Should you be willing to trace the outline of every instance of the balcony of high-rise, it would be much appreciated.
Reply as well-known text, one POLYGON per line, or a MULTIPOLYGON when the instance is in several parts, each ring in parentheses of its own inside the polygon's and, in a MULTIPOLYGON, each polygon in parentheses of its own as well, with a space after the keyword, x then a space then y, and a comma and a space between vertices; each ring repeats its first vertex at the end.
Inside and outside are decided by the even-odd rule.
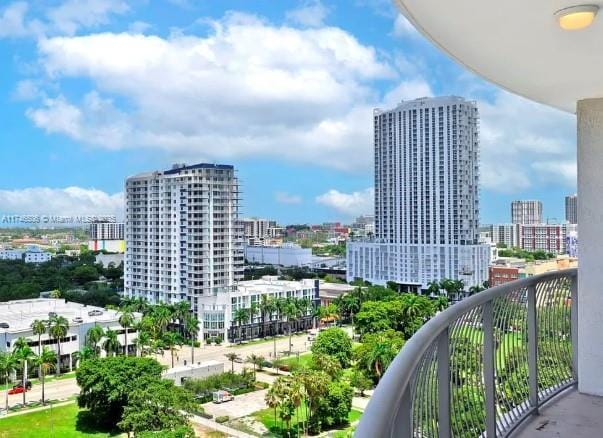
POLYGON ((396 0, 399 9, 417 30, 448 55, 473 72, 509 91, 533 100, 577 115, 578 220, 581 240, 579 268, 548 273, 507 283, 475 295, 448 308, 426 323, 405 345, 380 382, 356 431, 356 437, 603 437, 603 336, 603 305, 601 260, 603 208, 600 195, 603 185, 603 71, 600 43, 603 37, 603 21, 597 15, 600 4, 578 5, 562 0, 505 1, 491 2, 464 0, 449 2, 434 0, 396 0))

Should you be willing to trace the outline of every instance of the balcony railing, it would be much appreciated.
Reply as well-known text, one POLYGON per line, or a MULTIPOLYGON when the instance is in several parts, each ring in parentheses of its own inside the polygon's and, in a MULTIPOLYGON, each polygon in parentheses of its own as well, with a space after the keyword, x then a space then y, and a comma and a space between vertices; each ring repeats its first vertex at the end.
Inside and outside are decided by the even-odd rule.
POLYGON ((577 382, 577 269, 570 269, 540 275, 511 282, 476 294, 450 307, 430 320, 406 343, 381 380, 357 428, 356 437, 436 438, 463 437, 506 437, 555 395, 577 382))

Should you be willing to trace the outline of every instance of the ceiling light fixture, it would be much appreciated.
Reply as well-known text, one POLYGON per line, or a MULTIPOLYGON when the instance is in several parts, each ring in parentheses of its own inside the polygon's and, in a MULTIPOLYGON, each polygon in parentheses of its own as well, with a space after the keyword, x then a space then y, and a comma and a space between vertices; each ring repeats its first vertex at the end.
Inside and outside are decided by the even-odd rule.
POLYGON ((561 28, 565 30, 578 30, 583 29, 591 25, 600 7, 596 5, 580 5, 578 6, 574 6, 562 9, 558 11, 554 14, 558 21, 561 28))

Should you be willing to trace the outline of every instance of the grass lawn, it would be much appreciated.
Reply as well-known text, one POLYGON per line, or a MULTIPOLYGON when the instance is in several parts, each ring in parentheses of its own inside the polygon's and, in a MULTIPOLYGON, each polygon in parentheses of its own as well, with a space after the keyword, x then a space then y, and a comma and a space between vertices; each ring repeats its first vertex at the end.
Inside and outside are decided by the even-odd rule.
MULTIPOLYGON (((230 344, 228 348, 237 348, 260 344, 270 343, 274 342, 274 337, 268 337, 264 338, 256 339, 242 343, 238 343, 230 344)), ((307 336, 307 333, 292 333, 292 340, 301 337, 307 336)), ((277 341, 281 340, 288 339, 288 335, 277 335, 277 341)))
MULTIPOLYGON (((277 418, 275 423, 274 409, 270 408, 267 408, 256 412, 252 415, 256 420, 260 422, 272 433, 277 436, 287 436, 285 429, 284 431, 285 425, 278 416, 278 409, 277 412, 277 418)), ((305 409, 299 409, 299 417, 295 414, 291 420, 291 436, 295 436, 297 432, 297 423, 300 422, 299 426, 301 427, 301 420, 306 421, 306 414, 305 409)), ((351 424, 358 420, 361 416, 363 412, 353 409, 352 409, 347 417, 350 424, 351 424)), ((344 430, 347 431, 348 427, 344 430)))
POLYGON ((306 353, 298 355, 300 356, 294 355, 286 359, 282 359, 282 364, 291 367, 309 367, 312 359, 312 353, 306 353))
POLYGON ((20 415, 16 415, 11 417, 0 419, 0 438, 52 438, 56 437, 67 438, 92 437, 104 437, 121 436, 121 432, 99 431, 92 425, 90 413, 86 410, 82 410, 74 403, 67 405, 20 415))

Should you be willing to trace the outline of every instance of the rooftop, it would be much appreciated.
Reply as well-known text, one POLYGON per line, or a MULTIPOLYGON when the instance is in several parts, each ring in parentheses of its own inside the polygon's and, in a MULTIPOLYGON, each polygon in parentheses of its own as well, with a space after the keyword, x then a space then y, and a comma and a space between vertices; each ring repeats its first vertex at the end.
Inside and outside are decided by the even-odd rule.
POLYGON ((242 281, 238 283, 238 288, 239 292, 247 293, 262 292, 264 293, 277 292, 285 290, 297 290, 301 288, 314 287, 314 279, 307 279, 299 281, 279 280, 277 276, 263 276, 261 279, 242 281))
POLYGON ((10 332, 10 333, 29 330, 34 320, 47 320, 49 317, 49 312, 55 312, 60 316, 65 317, 69 322, 70 326, 76 326, 80 324, 99 322, 107 322, 114 321, 118 319, 119 312, 72 302, 67 302, 63 299, 41 298, 36 299, 19 300, 0 303, 0 322, 4 322, 10 324, 8 329, 0 328, 0 333, 10 332), (91 316, 87 313, 93 310, 97 310, 103 312, 100 316, 91 316), (74 323, 72 319, 79 316, 84 321, 81 323, 74 323))

